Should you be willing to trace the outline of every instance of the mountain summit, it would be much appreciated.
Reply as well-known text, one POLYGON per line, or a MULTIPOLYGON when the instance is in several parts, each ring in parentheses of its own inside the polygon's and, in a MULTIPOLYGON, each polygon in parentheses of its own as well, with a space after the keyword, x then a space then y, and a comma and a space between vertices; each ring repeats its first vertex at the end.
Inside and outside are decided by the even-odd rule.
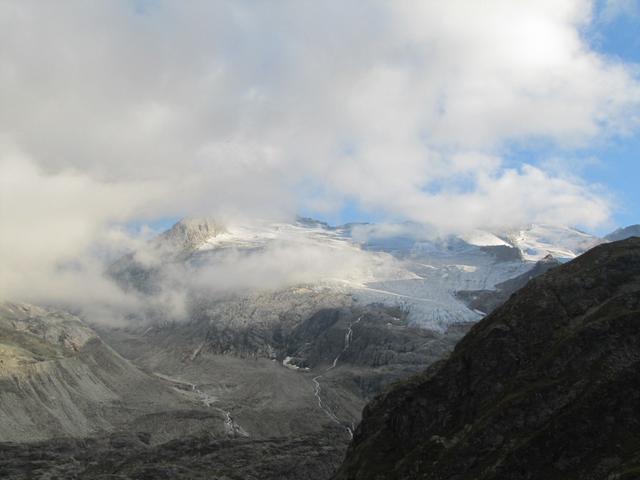
POLYGON ((621 228, 620 228, 609 234, 603 238, 607 241, 616 241, 623 240, 635 236, 640 238, 640 224, 636 224, 621 228))
POLYGON ((226 231, 221 224, 214 220, 209 218, 187 218, 181 220, 175 224, 168 230, 159 235, 155 240, 164 245, 177 249, 190 251, 196 249, 208 240, 226 231))

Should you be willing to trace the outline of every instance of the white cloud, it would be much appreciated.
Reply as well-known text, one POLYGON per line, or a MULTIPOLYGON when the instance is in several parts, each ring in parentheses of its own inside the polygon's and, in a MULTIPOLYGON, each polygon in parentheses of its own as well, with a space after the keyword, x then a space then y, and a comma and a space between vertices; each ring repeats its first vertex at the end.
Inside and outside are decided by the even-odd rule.
POLYGON ((27 282, 38 264, 51 271, 62 259, 82 257, 113 223, 154 216, 211 214, 272 216, 290 215, 308 206, 338 208, 346 198, 394 217, 430 222, 441 228, 471 228, 541 220, 594 226, 610 215, 609 198, 591 185, 530 166, 506 167, 500 155, 507 143, 541 140, 570 148, 638 127, 640 87, 631 67, 594 53, 580 33, 591 22, 592 4, 588 0, 506 1, 305 1, 261 2, 239 1, 153 1, 143 3, 124 0, 45 2, 18 0, 0 3, 0 158, 4 174, 0 222, 3 262, 20 275, 10 277, 12 284, 27 282))

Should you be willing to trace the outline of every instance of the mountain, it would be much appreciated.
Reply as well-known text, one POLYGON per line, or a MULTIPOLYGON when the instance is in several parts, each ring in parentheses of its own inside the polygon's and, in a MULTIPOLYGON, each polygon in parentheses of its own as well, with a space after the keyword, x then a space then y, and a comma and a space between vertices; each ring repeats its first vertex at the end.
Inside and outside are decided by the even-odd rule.
POLYGON ((180 221, 154 239, 154 242, 158 248, 186 251, 196 249, 201 246, 204 242, 221 234, 225 233, 225 229, 217 222, 213 219, 207 218, 188 218, 180 221))
POLYGON ((531 281, 503 305, 472 328, 449 357, 419 374, 392 387, 374 399, 365 409, 344 462, 334 479, 529 479, 639 479, 640 469, 640 238, 600 245, 570 262, 531 281))
POLYGON ((164 280, 161 265, 174 264, 181 264, 195 251, 199 249, 204 243, 225 233, 225 229, 214 220, 207 218, 187 218, 176 223, 169 229, 153 238, 142 248, 123 256, 108 267, 107 272, 125 291, 138 291, 144 294, 158 294, 162 289, 164 280))
POLYGON ((548 256, 539 261, 528 271, 518 276, 495 285, 494 289, 490 290, 461 290, 456 292, 456 296, 465 302, 469 307, 476 311, 480 311, 484 313, 490 313, 508 300, 510 296, 522 288, 531 280, 562 264, 550 255, 548 256))
POLYGON ((158 307, 161 298, 190 297, 189 304, 193 304, 193 297, 209 299, 268 290, 275 291, 295 286, 321 286, 339 296, 348 295, 362 304, 378 302, 407 309, 410 323, 443 331, 451 324, 477 321, 482 315, 470 308, 455 293, 459 291, 492 290, 498 284, 526 273, 550 253, 561 262, 569 260, 602 240, 574 229, 544 225, 531 225, 523 229, 494 233, 478 230, 459 235, 439 235, 427 226, 408 222, 400 224, 351 224, 334 227, 304 217, 293 223, 275 223, 261 222, 221 225, 210 219, 183 220, 153 240, 145 247, 124 257, 109 267, 109 274, 125 289, 149 296, 149 312, 136 312, 134 316, 149 318, 165 314, 164 320, 173 320, 167 313, 171 306, 158 307))
POLYGON ((122 329, 102 327, 99 333, 68 313, 23 304, 5 303, 0 310, 0 364, 3 369, 0 379, 0 478, 12 479, 69 478, 199 478, 327 479, 339 464, 364 402, 387 384, 416 372, 448 352, 465 330, 452 329, 446 335, 407 326, 404 312, 379 306, 321 309, 284 329, 282 324, 265 339, 260 328, 234 329, 211 325, 208 316, 181 323, 122 329), (269 341, 275 350, 261 350, 269 341))
POLYGON ((559 260, 566 261, 572 259, 603 241, 599 238, 574 228, 556 225, 532 224, 520 229, 510 230, 500 234, 507 242, 520 250, 526 260, 535 261, 540 260, 549 255, 559 260))
POLYGON ((464 297, 478 295, 495 308, 530 279, 580 253, 595 238, 565 227, 530 226, 515 232, 473 231, 458 235, 441 235, 421 224, 353 224, 334 226, 302 217, 291 223, 221 223, 213 219, 185 219, 109 266, 106 273, 128 294, 137 309, 126 312, 126 328, 96 323, 91 317, 79 318, 61 311, 20 304, 6 304, 0 312, 3 375, 0 407, 0 477, 9 479, 62 478, 241 478, 326 480, 339 465, 365 405, 393 382, 402 381, 447 356, 465 333, 489 311, 464 297), (562 252, 559 261, 544 258, 547 251, 562 252))
POLYGON ((640 224, 636 224, 622 228, 620 228, 609 234, 604 237, 604 240, 609 241, 617 241, 626 239, 634 236, 639 237, 640 235, 640 224))
MULTIPOLYGON (((177 321, 133 322, 127 329, 98 328, 101 336, 119 353, 145 369, 198 384, 223 405, 234 406, 234 414, 241 426, 253 435, 300 435, 319 430, 327 421, 350 431, 359 420, 361 407, 387 384, 416 372, 444 356, 473 323, 481 319, 490 308, 469 301, 475 294, 494 309, 532 278, 559 264, 554 259, 529 260, 509 235, 475 231, 462 235, 438 236, 426 226, 410 223, 391 225, 353 224, 334 227, 307 218, 291 223, 218 224, 210 220, 180 222, 151 242, 147 251, 134 252, 110 271, 121 283, 148 296, 151 304, 166 291, 183 294, 187 311, 177 321), (261 367, 263 396, 271 400, 257 405, 253 401, 257 361, 275 362, 261 367), (173 237, 199 239, 180 250, 157 248, 173 237), (319 392, 310 397, 299 389, 306 382, 319 392), (219 389, 218 384, 231 381, 238 386, 236 390, 219 389), (314 415, 307 410, 315 401, 319 405, 314 415), (291 385, 279 390, 280 382, 291 385), (286 373, 272 367, 286 367, 286 373)), ((553 251, 568 252, 595 240, 576 230, 557 227, 531 226, 519 233, 530 245, 553 246, 553 251)))
POLYGON ((76 317, 62 311, 45 309, 28 304, 3 302, 0 306, 0 416, 0 442, 31 442, 63 437, 80 438, 126 428, 147 435, 150 442, 165 441, 175 436, 167 427, 179 424, 181 432, 208 429, 224 431, 224 416, 219 413, 206 412, 194 402, 170 388, 165 382, 142 371, 117 353, 100 339, 96 332, 76 317), (181 412, 178 416, 170 412, 181 412))

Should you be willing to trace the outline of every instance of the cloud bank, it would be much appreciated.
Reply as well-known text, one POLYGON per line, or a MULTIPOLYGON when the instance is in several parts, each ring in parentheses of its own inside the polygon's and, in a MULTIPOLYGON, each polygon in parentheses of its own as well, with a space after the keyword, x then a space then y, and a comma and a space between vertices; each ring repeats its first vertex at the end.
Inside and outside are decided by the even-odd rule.
POLYGON ((595 20, 593 3, 586 0, 488 1, 283 1, 279 2, 132 0, 46 2, 19 0, 0 2, 0 249, 5 270, 1 286, 6 296, 38 286, 51 287, 61 264, 82 260, 85 270, 97 239, 120 246, 124 239, 113 233, 113 225, 165 216, 200 215, 286 217, 304 209, 331 212, 350 202, 392 218, 431 223, 441 229, 489 228, 540 221, 593 227, 609 219, 612 205, 607 193, 575 177, 504 157, 511 146, 543 142, 571 150, 633 131, 640 121, 640 89, 637 67, 595 53, 583 34, 595 20))

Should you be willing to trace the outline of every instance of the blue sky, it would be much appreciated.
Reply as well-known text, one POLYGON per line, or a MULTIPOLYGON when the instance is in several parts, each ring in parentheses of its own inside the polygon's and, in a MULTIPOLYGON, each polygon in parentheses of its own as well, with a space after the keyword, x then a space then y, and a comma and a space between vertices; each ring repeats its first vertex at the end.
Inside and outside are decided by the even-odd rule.
MULTIPOLYGON (((631 134, 612 139, 600 146, 586 152, 585 155, 591 155, 600 160, 599 164, 586 170, 585 176, 588 181, 602 183, 616 196, 617 206, 613 221, 620 226, 640 223, 640 135, 636 132, 631 134)), ((609 21, 596 22, 594 29, 586 34, 596 50, 614 58, 618 58, 624 62, 635 63, 640 69, 640 2, 633 0, 624 2, 627 8, 609 21)), ((600 3, 599 8, 601 13, 604 7, 600 3)))

